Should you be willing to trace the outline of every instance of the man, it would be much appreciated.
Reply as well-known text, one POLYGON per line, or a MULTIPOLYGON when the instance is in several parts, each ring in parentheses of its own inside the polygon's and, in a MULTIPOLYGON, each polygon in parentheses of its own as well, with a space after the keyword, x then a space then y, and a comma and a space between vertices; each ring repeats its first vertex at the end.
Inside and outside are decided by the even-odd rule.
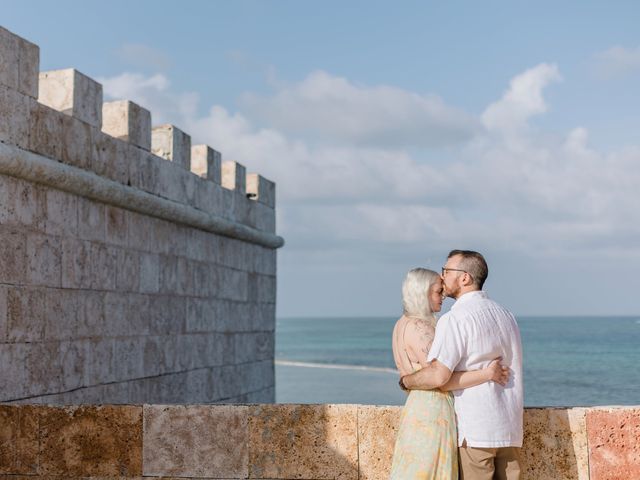
POLYGON ((489 273, 485 259, 478 252, 462 250, 452 250, 442 271, 445 294, 457 300, 450 311, 438 321, 435 337, 428 356, 429 366, 415 373, 402 377, 400 384, 405 388, 426 390, 440 387, 448 381, 453 371, 474 370, 485 367, 493 358, 502 357, 502 363, 511 369, 510 379, 506 386, 491 382, 454 392, 457 419, 460 473, 460 480, 516 480, 521 478, 519 453, 522 442, 523 405, 522 352, 519 329, 513 315, 488 297, 481 289, 489 273))

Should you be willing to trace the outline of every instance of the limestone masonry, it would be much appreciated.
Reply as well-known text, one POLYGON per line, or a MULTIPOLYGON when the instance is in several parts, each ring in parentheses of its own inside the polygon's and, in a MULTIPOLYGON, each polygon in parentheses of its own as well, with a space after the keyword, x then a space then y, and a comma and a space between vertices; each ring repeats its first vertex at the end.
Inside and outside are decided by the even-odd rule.
POLYGON ((74 69, 39 72, 39 47, 0 27, 0 383, 0 402, 45 403, 189 403, 274 401, 274 340, 276 284, 276 249, 283 245, 283 239, 275 234, 275 184, 255 173, 246 174, 245 167, 235 162, 222 162, 221 154, 207 145, 191 145, 191 137, 172 124, 152 127, 151 112, 128 100, 103 103, 102 85, 74 69))
MULTIPOLYGON (((185 479, 295 479, 388 480, 401 407, 354 405, 263 405, 141 405, 63 407, 20 405, 0 405, 0 479, 100 479, 113 478, 138 480, 142 478, 185 479)), ((640 409, 636 407, 599 407, 595 408, 529 408, 524 414, 523 480, 635 480, 640 478, 640 409)))

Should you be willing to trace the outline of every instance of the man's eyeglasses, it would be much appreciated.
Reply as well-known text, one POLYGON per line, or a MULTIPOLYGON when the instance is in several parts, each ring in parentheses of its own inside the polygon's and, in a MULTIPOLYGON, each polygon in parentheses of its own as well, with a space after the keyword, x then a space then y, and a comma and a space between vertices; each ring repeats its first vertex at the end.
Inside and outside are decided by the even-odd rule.
POLYGON ((466 270, 453 268, 442 267, 441 269, 441 273, 443 277, 447 271, 457 271, 461 272, 468 273, 466 270))

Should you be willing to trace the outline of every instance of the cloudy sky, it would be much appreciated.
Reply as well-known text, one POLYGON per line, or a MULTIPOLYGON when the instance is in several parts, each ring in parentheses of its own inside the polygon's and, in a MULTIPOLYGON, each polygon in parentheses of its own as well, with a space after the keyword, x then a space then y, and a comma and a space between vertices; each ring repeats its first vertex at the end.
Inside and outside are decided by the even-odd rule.
POLYGON ((640 93, 640 4, 636 2, 468 2, 292 1, 166 2, 162 1, 50 2, 0 0, 1 25, 41 45, 41 70, 74 67, 103 83, 106 98, 133 100, 151 110, 154 124, 169 122, 222 152, 224 159, 235 160, 277 182, 279 232, 288 242, 279 253, 278 314, 287 316, 397 315, 400 285, 406 270, 416 265, 439 269, 451 248, 471 248, 485 253, 491 267, 487 291, 519 315, 575 315, 640 314, 640 93))

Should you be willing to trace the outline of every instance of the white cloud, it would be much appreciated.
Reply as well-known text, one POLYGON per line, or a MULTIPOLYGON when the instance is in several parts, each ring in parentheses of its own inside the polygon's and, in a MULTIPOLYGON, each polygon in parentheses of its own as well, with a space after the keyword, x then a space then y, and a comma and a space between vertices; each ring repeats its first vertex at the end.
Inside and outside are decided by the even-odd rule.
POLYGON ((509 88, 500 100, 488 106, 482 116, 483 123, 487 129, 513 132, 526 126, 528 119, 532 116, 546 112, 548 108, 543 96, 543 90, 550 82, 562 80, 557 66, 543 63, 518 75, 511 80, 509 88))
POLYGON ((620 46, 614 46, 605 51, 597 53, 594 57, 594 64, 596 71, 601 77, 606 78, 620 77, 635 71, 640 71, 640 46, 635 48, 627 48, 620 46))
POLYGON ((403 147, 411 145, 424 146, 437 146, 458 144, 470 139, 479 127, 477 120, 463 111, 448 105, 436 95, 423 95, 389 86, 379 86, 371 87, 353 84, 344 78, 334 76, 322 71, 316 71, 307 76, 301 83, 280 89, 274 96, 259 96, 246 93, 243 98, 243 107, 252 118, 256 118, 281 131, 323 141, 348 143, 357 145, 403 147))
POLYGON ((151 110, 155 118, 175 122, 197 141, 207 143, 223 152, 223 159, 234 159, 278 182, 279 232, 288 239, 288 250, 382 250, 386 253, 442 249, 462 245, 535 253, 615 252, 625 255, 638 250, 633 240, 640 232, 640 217, 636 208, 637 187, 640 183, 640 147, 602 153, 590 147, 588 130, 578 126, 559 138, 527 127, 529 119, 548 110, 543 90, 561 77, 556 65, 541 64, 514 77, 502 98, 489 105, 478 119, 446 106, 438 100, 390 87, 361 87, 325 73, 314 73, 297 85, 280 87, 271 97, 245 97, 244 109, 233 113, 220 106, 212 106, 205 115, 198 115, 198 96, 192 93, 174 93, 166 77, 125 74, 103 81, 107 95, 135 100, 151 110), (418 140, 418 129, 408 126, 416 120, 426 132, 429 124, 453 141, 451 161, 438 167, 429 161, 434 150, 403 147, 430 146, 439 142, 418 140), (386 122, 407 127, 408 132, 387 128, 386 122), (483 122, 486 129, 473 127, 483 122), (380 121, 384 111, 388 122, 380 121))

